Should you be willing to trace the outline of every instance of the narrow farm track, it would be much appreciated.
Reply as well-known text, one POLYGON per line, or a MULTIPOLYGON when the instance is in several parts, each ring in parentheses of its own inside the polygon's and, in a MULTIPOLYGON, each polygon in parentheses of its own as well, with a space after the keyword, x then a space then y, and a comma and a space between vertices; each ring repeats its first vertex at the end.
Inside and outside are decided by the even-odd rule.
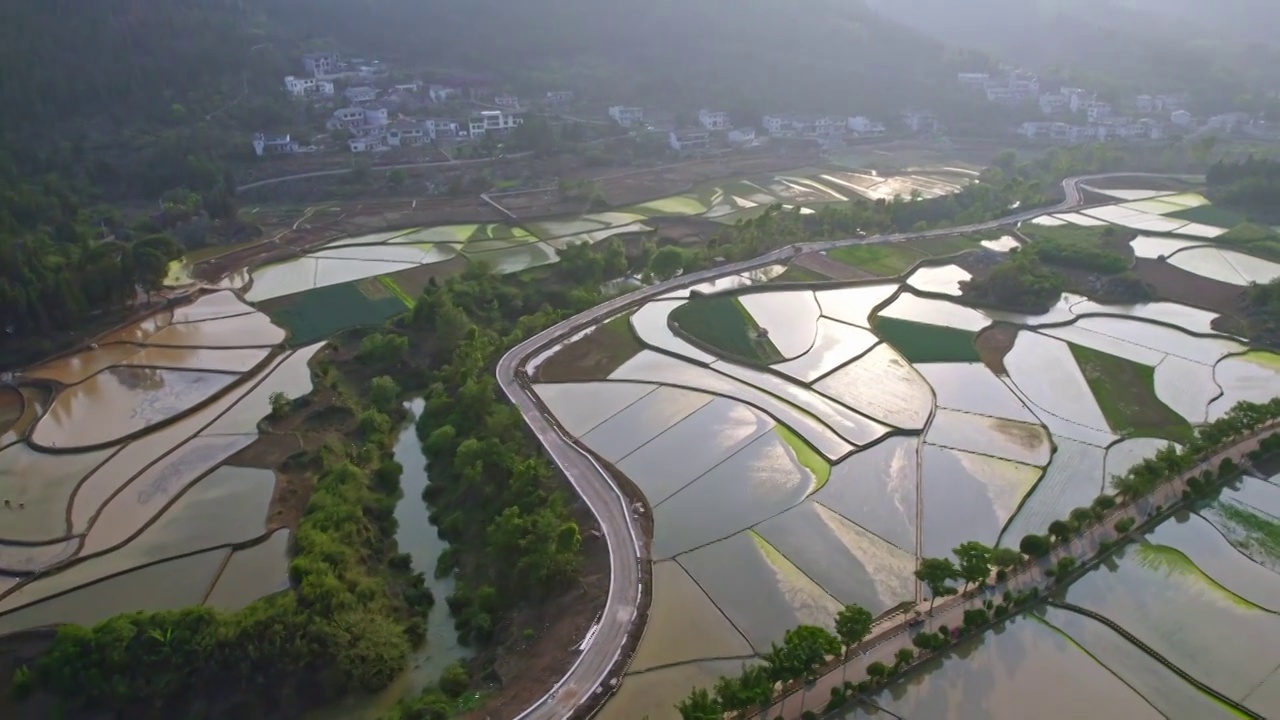
POLYGON ((784 261, 808 252, 822 252, 843 246, 884 243, 985 231, 1027 220, 1046 213, 1070 211, 1085 206, 1080 186, 1086 181, 1111 177, 1170 177, 1166 175, 1137 173, 1112 173, 1068 178, 1061 183, 1065 199, 1056 206, 1026 211, 982 223, 928 231, 795 244, 752 259, 686 275, 615 298, 531 337, 507 352, 497 365, 496 376, 504 392, 520 412, 545 449, 592 512, 607 543, 610 560, 610 589, 595 633, 585 643, 576 661, 548 693, 517 716, 515 720, 556 720, 593 715, 620 682, 630 658, 624 653, 643 630, 641 608, 647 606, 643 579, 650 552, 628 499, 618 484, 573 437, 562 429, 552 414, 533 391, 525 365, 530 359, 590 326, 671 291, 784 261))

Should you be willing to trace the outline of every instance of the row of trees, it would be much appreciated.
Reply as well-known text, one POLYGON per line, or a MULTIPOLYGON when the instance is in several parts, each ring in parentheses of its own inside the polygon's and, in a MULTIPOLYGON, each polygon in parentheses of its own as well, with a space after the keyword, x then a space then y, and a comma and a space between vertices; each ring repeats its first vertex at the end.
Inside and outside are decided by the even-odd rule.
MULTIPOLYGON (((380 409, 362 409, 360 442, 332 441, 300 463, 315 474, 315 486, 305 512, 295 529, 289 573, 293 591, 267 596, 232 614, 205 607, 119 615, 91 628, 70 625, 60 628, 49 651, 18 674, 18 690, 50 693, 71 706, 143 719, 185 717, 193 707, 240 707, 251 716, 295 715, 305 708, 352 691, 369 692, 384 687, 403 670, 411 649, 425 640, 425 616, 434 601, 420 573, 413 573, 408 555, 397 552, 395 508, 403 469, 391 456, 394 421, 380 409)), ((271 411, 278 418, 292 411, 287 398, 274 398, 271 411)), ((318 382, 337 382, 325 366, 318 382)), ((361 363, 378 363, 366 356, 361 363)))
MULTIPOLYGON (((838 655, 833 651, 820 656, 819 650, 843 647, 845 654, 869 635, 871 624, 870 612, 856 606, 848 606, 835 617, 836 636, 821 628, 802 626, 787 632, 782 646, 775 646, 762 657, 764 665, 745 667, 738 678, 720 678, 711 692, 697 687, 676 706, 683 720, 710 720, 731 712, 743 715, 752 708, 766 709, 773 703, 777 686, 800 680, 811 681, 825 661, 838 655), (794 657, 804 658, 804 662, 788 663, 794 657), (802 645, 805 651, 787 648, 802 645)), ((1115 497, 1103 493, 1089 506, 1073 509, 1067 518, 1051 522, 1045 535, 1030 534, 1022 539, 1018 550, 969 541, 954 548, 950 558, 921 558, 914 576, 929 589, 931 614, 936 599, 964 593, 971 586, 984 587, 993 575, 998 583, 1027 560, 1045 557, 1057 544, 1065 543, 1105 517, 1119 503, 1115 497), (959 589, 951 583, 964 581, 959 589)), ((1195 439, 1180 451, 1172 443, 1112 480, 1113 490, 1128 503, 1149 494, 1161 484, 1188 471, 1217 450, 1280 418, 1280 396, 1264 404, 1240 402, 1221 418, 1198 429, 1195 439)), ((1040 596, 1034 589, 1020 595, 1006 590, 1000 603, 988 599, 982 607, 967 609, 962 617, 965 632, 978 631, 993 619, 1002 619, 1040 596)), ((840 706, 849 692, 864 692, 893 676, 916 656, 906 647, 899 651, 892 667, 876 661, 867 666, 868 681, 833 692, 833 705, 840 706)), ((956 637, 944 626, 936 632, 918 632, 913 637, 913 644, 923 652, 936 652, 950 646, 956 637)), ((1075 557, 1065 556, 1047 570, 1048 575, 1064 582, 1079 565, 1075 557)), ((1188 497, 1211 492, 1214 476, 1210 473, 1192 482, 1188 497)), ((1122 535, 1133 529, 1135 522, 1127 516, 1116 523, 1116 531, 1122 535)), ((1263 447, 1280 447, 1280 436, 1271 436, 1263 447)), ((1224 481, 1233 475, 1226 471, 1215 479, 1224 481)))

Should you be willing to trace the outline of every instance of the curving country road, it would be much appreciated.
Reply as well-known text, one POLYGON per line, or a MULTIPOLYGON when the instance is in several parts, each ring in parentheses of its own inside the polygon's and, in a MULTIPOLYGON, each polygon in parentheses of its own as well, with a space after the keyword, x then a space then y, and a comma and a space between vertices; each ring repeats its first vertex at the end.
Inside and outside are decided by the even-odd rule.
POLYGON ((555 418, 531 390, 525 365, 530 358, 590 325, 657 296, 719 277, 770 265, 805 252, 822 251, 846 245, 898 242, 908 239, 983 231, 1029 219, 1046 213, 1068 211, 1084 205, 1080 186, 1087 181, 1112 177, 1193 177, 1146 173, 1109 173, 1069 178, 1062 182, 1065 199, 1056 206, 1017 213, 983 223, 928 231, 796 244, 751 259, 686 275, 614 298, 540 333, 509 350, 499 362, 496 372, 500 386, 594 515, 607 544, 610 560, 610 587, 604 611, 584 642, 577 660, 552 690, 515 718, 519 720, 565 720, 594 698, 598 702, 619 680, 622 652, 632 633, 642 632, 636 621, 643 594, 641 578, 648 551, 626 498, 613 478, 561 428, 555 418))

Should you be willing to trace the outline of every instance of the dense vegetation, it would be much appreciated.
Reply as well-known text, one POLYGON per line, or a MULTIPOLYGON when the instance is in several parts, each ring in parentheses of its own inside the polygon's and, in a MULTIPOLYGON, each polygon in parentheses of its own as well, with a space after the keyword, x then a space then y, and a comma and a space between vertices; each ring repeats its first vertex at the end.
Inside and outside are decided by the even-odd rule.
POLYGON ((1019 230, 1030 242, 1022 248, 1011 251, 1008 259, 985 275, 962 284, 965 297, 980 305, 1037 313, 1045 312, 1066 291, 1087 295, 1101 302, 1132 303, 1151 299, 1151 290, 1128 270, 1133 259, 1128 244, 1134 233, 1108 225, 1097 227, 1065 226, 1045 226, 1026 224, 1019 230))
POLYGON ((1271 223, 1280 222, 1280 161, 1250 157, 1241 162, 1219 162, 1210 167, 1206 174, 1209 196, 1215 203, 1239 210, 1256 221, 1271 223))
MULTIPOLYGON (((380 411, 369 407, 360 413, 360 443, 342 442, 324 446, 307 460, 316 476, 316 487, 294 537, 290 576, 294 591, 268 596, 233 614, 204 607, 116 616, 94 627, 62 626, 51 649, 18 678, 18 689, 52 694, 70 706, 114 713, 116 717, 157 718, 185 717, 194 709, 232 711, 252 717, 294 714, 325 699, 353 691, 372 691, 385 686, 404 668, 410 649, 425 638, 425 613, 433 601, 421 575, 411 573, 408 555, 396 553, 394 508, 400 492, 401 467, 390 457, 393 421, 380 411)), ((363 362, 382 366, 377 357, 363 357, 363 362)))
POLYGON ((1253 285, 1246 290, 1246 305, 1248 333, 1249 337, 1257 342, 1275 347, 1280 347, 1280 278, 1264 285, 1253 285))
POLYGON ((697 111, 704 104, 719 105, 750 124, 770 111, 848 111, 845 98, 857 97, 865 112, 895 112, 951 90, 953 77, 941 45, 870 13, 859 0, 804 0, 784 5, 713 0, 616 0, 607 4, 584 0, 528 0, 514 4, 505 0, 384 0, 372 8, 340 0, 270 0, 265 7, 278 22, 296 25, 301 35, 336 38, 348 46, 391 53, 406 62, 486 73, 519 91, 540 92, 556 87, 572 89, 599 100, 697 111), (503 38, 503 53, 494 53, 484 38, 503 38))
POLYGON ((105 209, 90 210, 51 178, 42 183, 26 183, 0 165, 0 325, 10 338, 30 339, 52 331, 69 329, 85 322, 95 312, 133 298, 135 285, 150 290, 157 289, 165 274, 168 262, 177 255, 177 246, 168 235, 121 226, 117 214, 105 209))
POLYGON ((233 0, 106 0, 85 4, 31 0, 14 0, 0 9, 0 62, 7 69, 0 81, 0 102, 14 110, 0 129, 0 141, 23 171, 54 172, 78 194, 155 198, 178 187, 204 193, 224 184, 221 159, 234 145, 242 156, 249 152, 244 133, 286 120, 289 111, 279 80, 293 64, 289 58, 294 49, 282 37, 268 37, 254 4, 233 0))

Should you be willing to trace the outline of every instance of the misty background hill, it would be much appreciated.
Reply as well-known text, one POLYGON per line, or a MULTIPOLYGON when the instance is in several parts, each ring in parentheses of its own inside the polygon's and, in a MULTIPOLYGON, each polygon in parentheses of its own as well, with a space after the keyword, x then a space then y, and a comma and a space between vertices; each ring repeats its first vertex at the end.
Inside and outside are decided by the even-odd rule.
POLYGON ((1199 105, 1221 109, 1241 94, 1261 88, 1280 89, 1280 38, 1274 30, 1280 22, 1280 2, 1273 0, 979 0, 867 0, 871 8, 884 17, 951 45, 976 48, 1040 70, 1058 70, 1064 75, 1117 93, 1190 91, 1199 105))

